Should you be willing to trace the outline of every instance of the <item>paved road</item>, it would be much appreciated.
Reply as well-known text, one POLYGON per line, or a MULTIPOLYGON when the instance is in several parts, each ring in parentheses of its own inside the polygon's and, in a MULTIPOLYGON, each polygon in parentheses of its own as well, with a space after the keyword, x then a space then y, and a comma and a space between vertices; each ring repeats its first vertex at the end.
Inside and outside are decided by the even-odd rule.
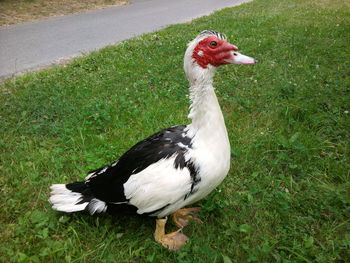
POLYGON ((130 5, 113 7, 107 9, 90 11, 83 13, 52 18, 38 21, 15 25, 0 27, 0 80, 14 74, 36 69, 79 55, 84 52, 88 52, 145 33, 157 30, 171 24, 187 22, 194 18, 209 14, 216 10, 237 5, 251 0, 133 0, 130 5))

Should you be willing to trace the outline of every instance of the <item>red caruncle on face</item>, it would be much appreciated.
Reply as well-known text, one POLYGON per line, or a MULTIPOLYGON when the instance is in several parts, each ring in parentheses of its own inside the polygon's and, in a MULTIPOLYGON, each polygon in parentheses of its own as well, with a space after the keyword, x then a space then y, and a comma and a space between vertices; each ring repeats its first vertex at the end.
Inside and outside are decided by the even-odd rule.
POLYGON ((194 49, 192 56, 200 67, 207 68, 209 64, 216 67, 224 64, 228 64, 228 60, 232 57, 232 51, 236 51, 239 49, 230 43, 215 36, 210 36, 200 41, 194 49))

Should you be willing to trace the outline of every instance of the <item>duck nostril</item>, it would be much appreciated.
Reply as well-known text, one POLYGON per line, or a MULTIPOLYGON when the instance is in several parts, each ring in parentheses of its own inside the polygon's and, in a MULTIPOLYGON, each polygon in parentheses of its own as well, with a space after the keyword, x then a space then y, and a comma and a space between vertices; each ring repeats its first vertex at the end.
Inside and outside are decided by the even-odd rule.
POLYGON ((235 56, 239 55, 237 53, 233 53, 234 57, 235 56))

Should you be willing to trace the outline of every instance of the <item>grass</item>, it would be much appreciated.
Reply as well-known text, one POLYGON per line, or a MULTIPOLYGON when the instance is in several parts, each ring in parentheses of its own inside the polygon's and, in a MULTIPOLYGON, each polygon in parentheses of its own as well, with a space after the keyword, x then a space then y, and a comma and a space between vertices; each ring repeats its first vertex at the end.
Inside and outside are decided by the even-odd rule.
POLYGON ((0 0, 0 26, 27 22, 50 17, 56 16, 60 16, 89 10, 105 8, 120 5, 124 5, 129 2, 126 0, 84 0, 80 1, 70 0, 0 0))
MULTIPOLYGON (((186 24, 171 26, 163 30, 112 46, 75 60, 71 63, 9 80, 0 86, 0 149, 1 153, 0 262, 235 262, 325 262, 350 262, 350 173, 349 132, 350 128, 349 27, 349 1, 321 0, 257 0, 251 3, 221 11, 186 24), (215 82, 219 99, 224 113, 232 147, 232 163, 230 172, 223 184, 199 204, 203 207, 201 217, 205 224, 201 225, 193 224, 183 230, 192 240, 177 253, 164 249, 153 241, 154 218, 91 216, 84 214, 68 215, 52 211, 47 201, 50 184, 83 179, 87 171, 113 161, 137 141, 164 127, 187 122, 187 83, 182 68, 182 59, 187 42, 203 29, 215 29, 222 32, 247 55, 255 57, 260 63, 253 66, 226 66, 219 69, 215 82)), ((168 230, 176 228, 169 224, 168 230)))

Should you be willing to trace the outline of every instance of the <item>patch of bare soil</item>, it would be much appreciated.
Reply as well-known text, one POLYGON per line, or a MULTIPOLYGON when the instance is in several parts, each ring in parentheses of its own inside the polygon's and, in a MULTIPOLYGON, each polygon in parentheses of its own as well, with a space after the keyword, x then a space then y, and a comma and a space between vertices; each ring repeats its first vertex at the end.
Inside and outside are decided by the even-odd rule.
POLYGON ((83 11, 99 9, 128 4, 129 0, 67 0, 0 0, 0 26, 20 23, 27 22, 50 17, 63 15, 81 12, 83 11))

